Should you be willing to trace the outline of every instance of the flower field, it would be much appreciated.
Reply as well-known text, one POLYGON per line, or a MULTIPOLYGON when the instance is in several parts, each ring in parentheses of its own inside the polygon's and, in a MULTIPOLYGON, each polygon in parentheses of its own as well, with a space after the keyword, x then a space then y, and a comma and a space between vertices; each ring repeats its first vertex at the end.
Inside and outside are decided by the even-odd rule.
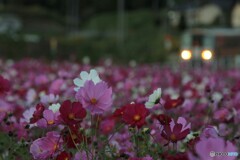
POLYGON ((237 160, 240 147, 240 71, 235 69, 221 70, 212 70, 208 68, 196 69, 188 69, 181 67, 174 69, 166 67, 160 67, 159 64, 122 66, 104 62, 97 65, 82 64, 66 62, 46 62, 29 59, 18 61, 0 61, 0 160, 112 160, 208 160, 237 160))

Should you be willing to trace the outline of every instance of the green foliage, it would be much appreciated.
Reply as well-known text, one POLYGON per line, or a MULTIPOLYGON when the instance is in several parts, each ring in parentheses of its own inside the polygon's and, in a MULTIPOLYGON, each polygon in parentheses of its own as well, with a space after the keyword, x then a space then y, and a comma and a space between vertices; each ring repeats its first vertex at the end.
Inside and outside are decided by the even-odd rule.
POLYGON ((161 28, 154 25, 154 21, 155 15, 149 10, 141 10, 137 11, 133 11, 125 13, 124 32, 124 42, 122 43, 120 42, 118 32, 118 28, 117 13, 113 13, 105 14, 94 17, 88 22, 84 24, 83 30, 93 30, 100 34, 92 38, 85 39, 81 44, 79 49, 88 54, 93 59, 98 59, 98 57, 110 56, 117 61, 121 61, 126 62, 133 59, 139 62, 165 61, 165 51, 163 45, 163 38, 164 34, 161 28))
MULTIPOLYGON (((20 15, 22 21, 23 19, 24 26, 21 31, 17 35, 18 38, 5 35, 0 35, 0 52, 8 58, 35 57, 45 57, 49 59, 63 59, 70 58, 77 60, 79 60, 86 56, 90 57, 92 63, 96 62, 107 57, 113 58, 115 61, 120 63, 135 60, 138 62, 162 62, 166 60, 166 52, 164 48, 164 28, 155 25, 156 13, 150 10, 138 10, 125 12, 124 25, 124 34, 125 35, 120 35, 118 16, 117 12, 111 12, 92 16, 90 19, 82 23, 78 33, 70 35, 64 31, 64 24, 60 20, 64 18, 57 17, 53 14, 50 14, 49 18, 45 18, 48 12, 38 7, 33 7, 29 10, 18 9, 13 12, 20 15), (27 34, 39 35, 40 41, 36 43, 32 43, 26 42, 23 37, 27 34), (57 50, 51 50, 50 42, 53 37, 57 42, 57 50), (120 39, 121 36, 123 36, 123 40, 120 39), (34 18, 35 15, 38 18, 34 18)), ((6 8, 11 11, 11 7, 6 8)))
POLYGON ((31 159, 29 154, 29 150, 27 142, 20 140, 19 142, 17 139, 14 135, 11 135, 11 133, 7 134, 3 133, 0 132, 0 160, 14 160, 17 156, 20 159, 26 160, 30 160, 31 159))

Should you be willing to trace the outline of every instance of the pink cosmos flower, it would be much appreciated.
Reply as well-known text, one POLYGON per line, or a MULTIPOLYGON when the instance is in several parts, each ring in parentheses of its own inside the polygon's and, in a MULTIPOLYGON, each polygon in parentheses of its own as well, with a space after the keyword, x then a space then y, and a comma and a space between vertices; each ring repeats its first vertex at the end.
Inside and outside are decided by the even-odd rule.
POLYGON ((234 157, 228 156, 224 156, 224 158, 221 156, 210 157, 210 153, 211 151, 218 152, 236 152, 237 150, 237 149, 231 142, 227 141, 225 143, 224 139, 220 138, 210 138, 208 139, 201 140, 195 145, 196 152, 200 158, 200 160, 223 160, 221 159, 228 160, 233 160, 237 157, 232 156, 234 157))
POLYGON ((52 110, 44 110, 43 114, 43 118, 42 118, 39 120, 37 122, 38 127, 47 128, 45 127, 57 125, 55 124, 58 123, 58 117, 60 114, 60 112, 56 112, 55 114, 52 110))
POLYGON ((57 79, 51 83, 49 90, 49 92, 57 95, 58 94, 64 89, 66 88, 66 86, 63 79, 57 79))
POLYGON ((84 108, 89 111, 94 115, 97 114, 101 114, 109 110, 112 104, 112 90, 111 86, 109 89, 106 83, 102 81, 96 84, 95 85, 93 81, 86 81, 83 87, 79 89, 77 93, 76 94, 76 99, 82 102, 83 108, 84 108))
POLYGON ((52 131, 54 132, 48 132, 46 136, 47 137, 40 138, 34 141, 33 142, 30 147, 30 152, 33 156, 33 158, 38 160, 41 159, 46 159, 53 155, 58 149, 60 145, 61 141, 59 133, 52 131))
POLYGON ((229 109, 223 108, 225 109, 218 110, 215 112, 213 118, 219 121, 223 122, 223 121, 228 119, 230 114, 228 110, 229 109))
POLYGON ((46 105, 53 104, 51 103, 56 103, 58 101, 59 97, 58 95, 55 95, 51 93, 47 95, 45 94, 40 95, 40 99, 41 103, 45 104, 46 105))
POLYGON ((204 129, 200 136, 201 139, 214 138, 218 138, 219 137, 218 134, 217 130, 212 126, 208 126, 205 128, 204 129))

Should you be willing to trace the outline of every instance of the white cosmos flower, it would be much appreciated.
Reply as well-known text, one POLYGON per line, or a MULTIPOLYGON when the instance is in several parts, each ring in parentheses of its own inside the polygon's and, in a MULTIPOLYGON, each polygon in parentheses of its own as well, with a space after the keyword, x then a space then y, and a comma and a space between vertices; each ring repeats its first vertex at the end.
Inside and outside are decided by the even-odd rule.
POLYGON ((100 79, 98 74, 96 70, 92 69, 91 68, 89 75, 88 72, 84 71, 83 70, 80 74, 80 78, 76 78, 73 80, 74 84, 78 87, 76 87, 73 89, 77 92, 81 87, 83 87, 85 82, 89 80, 91 80, 95 83, 94 84, 100 83, 98 82, 101 82, 101 79, 100 79))
POLYGON ((150 95, 148 100, 145 104, 146 108, 152 108, 155 104, 159 103, 161 95, 161 88, 157 88, 159 89, 154 90, 154 92, 150 95))
POLYGON ((49 106, 49 110, 51 110, 55 113, 59 111, 60 105, 59 103, 55 103, 57 104, 53 104, 49 106))

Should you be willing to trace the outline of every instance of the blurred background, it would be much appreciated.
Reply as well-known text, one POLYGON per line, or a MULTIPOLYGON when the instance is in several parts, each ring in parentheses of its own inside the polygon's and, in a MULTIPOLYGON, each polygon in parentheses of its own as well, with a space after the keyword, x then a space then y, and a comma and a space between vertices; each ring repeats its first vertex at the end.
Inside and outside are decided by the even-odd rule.
POLYGON ((232 65, 231 61, 234 60, 236 67, 240 62, 240 48, 238 44, 240 41, 240 2, 237 0, 133 0, 129 1, 125 0, 24 0, 0 0, 0 52, 1 58, 6 58, 19 59, 28 57, 50 59, 62 59, 91 61, 93 63, 109 58, 118 63, 125 63, 133 60, 139 63, 161 62, 170 64, 179 61, 187 61, 191 59, 193 65, 201 65, 203 60, 209 61, 213 58, 218 59, 218 64, 232 65))

